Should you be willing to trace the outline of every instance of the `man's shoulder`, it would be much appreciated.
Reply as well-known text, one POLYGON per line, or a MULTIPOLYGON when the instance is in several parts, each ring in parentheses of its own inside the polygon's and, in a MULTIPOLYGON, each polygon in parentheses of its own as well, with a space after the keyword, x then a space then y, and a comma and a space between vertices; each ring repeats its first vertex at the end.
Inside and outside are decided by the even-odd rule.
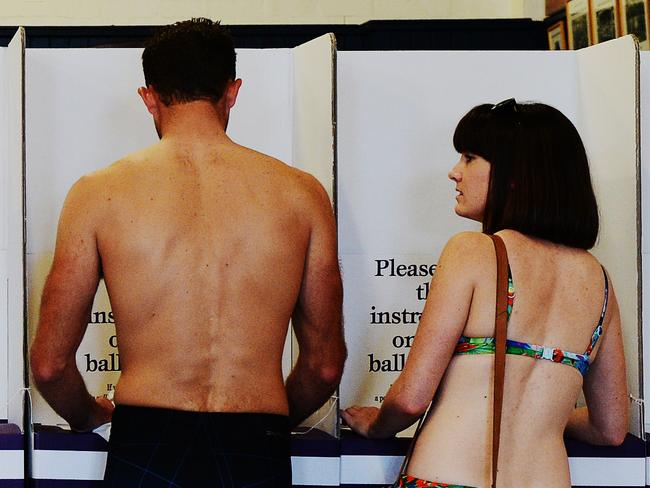
POLYGON ((164 154, 158 143, 128 154, 100 169, 97 173, 98 176, 107 178, 127 172, 131 172, 146 169, 147 163, 152 161, 159 160, 164 154))
POLYGON ((267 172, 282 181, 284 189, 304 198, 321 200, 327 193, 322 185, 317 178, 310 173, 284 162, 274 157, 243 146, 238 146, 244 155, 259 164, 259 170, 267 172))
POLYGON ((147 169, 147 161, 152 161, 157 150, 155 145, 134 152, 126 155, 93 172, 86 174, 83 178, 100 183, 107 183, 118 178, 122 178, 130 174, 134 174, 147 169))
POLYGON ((318 179, 310 173, 289 165, 285 165, 286 177, 288 184, 286 188, 291 192, 293 196, 301 206, 320 205, 330 204, 330 199, 324 187, 318 179))
POLYGON ((85 174, 80 177, 72 186, 68 194, 68 198, 82 198, 90 202, 97 198, 102 198, 109 193, 114 193, 119 186, 131 175, 135 175, 142 166, 149 148, 129 154, 103 167, 85 174))
POLYGON ((231 146, 232 153, 234 158, 243 162, 248 166, 253 168, 271 173, 281 177, 291 177, 295 172, 295 168, 275 157, 246 146, 233 143, 231 146))

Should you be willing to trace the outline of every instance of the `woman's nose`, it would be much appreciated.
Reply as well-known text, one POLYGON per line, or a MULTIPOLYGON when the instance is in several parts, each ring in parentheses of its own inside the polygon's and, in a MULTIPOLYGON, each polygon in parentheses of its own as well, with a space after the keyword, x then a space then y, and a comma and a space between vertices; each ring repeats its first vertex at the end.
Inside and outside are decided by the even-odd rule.
POLYGON ((448 173, 448 177, 449 179, 457 182, 460 181, 461 177, 461 173, 456 169, 455 165, 448 173))

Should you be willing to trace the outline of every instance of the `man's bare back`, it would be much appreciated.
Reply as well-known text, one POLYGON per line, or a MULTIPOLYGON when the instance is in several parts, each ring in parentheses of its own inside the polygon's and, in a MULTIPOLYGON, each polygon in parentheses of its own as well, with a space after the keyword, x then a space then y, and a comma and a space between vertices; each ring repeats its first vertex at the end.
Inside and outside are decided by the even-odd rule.
MULTIPOLYGON (((82 180, 76 189, 94 214, 98 250, 116 322, 122 371, 115 398, 117 403, 203 411, 250 411, 288 414, 288 407, 281 370, 281 359, 287 327, 300 290, 312 228, 332 231, 325 204, 326 193, 312 177, 271 158, 242 147, 224 138, 209 146, 163 141, 82 180)), ((331 240, 321 250, 336 254, 335 241, 331 240)))
MULTIPOLYGON (((70 192, 62 216, 57 253, 49 286, 57 269, 66 270, 84 253, 61 254, 59 248, 82 249, 95 239, 97 260, 91 252, 81 266, 84 271, 98 269, 90 284, 103 274, 115 316, 122 373, 115 394, 116 403, 200 411, 239 411, 289 414, 289 402, 282 377, 281 360, 288 322, 292 315, 300 336, 303 328, 319 337, 305 345, 305 349, 334 340, 328 330, 340 335, 340 286, 333 215, 326 192, 313 177, 274 159, 233 143, 225 134, 208 143, 202 138, 171 137, 81 179, 70 192), (316 297, 325 298, 328 303, 314 303, 316 297), (74 228, 68 236, 68 221, 74 228)), ((344 357, 340 347, 333 355, 344 357)))

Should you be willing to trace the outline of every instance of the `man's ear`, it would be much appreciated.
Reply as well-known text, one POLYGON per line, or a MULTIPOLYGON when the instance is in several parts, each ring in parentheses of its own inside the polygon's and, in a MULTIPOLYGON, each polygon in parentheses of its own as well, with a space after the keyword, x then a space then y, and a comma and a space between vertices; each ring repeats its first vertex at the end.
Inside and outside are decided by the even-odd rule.
POLYGON ((239 90, 242 84, 242 79, 236 79, 228 84, 226 90, 226 103, 228 109, 232 108, 236 102, 239 90))
POLYGON ((151 85, 147 87, 141 87, 138 89, 138 93, 142 99, 149 113, 153 115, 156 115, 158 111, 158 96, 154 89, 151 85))

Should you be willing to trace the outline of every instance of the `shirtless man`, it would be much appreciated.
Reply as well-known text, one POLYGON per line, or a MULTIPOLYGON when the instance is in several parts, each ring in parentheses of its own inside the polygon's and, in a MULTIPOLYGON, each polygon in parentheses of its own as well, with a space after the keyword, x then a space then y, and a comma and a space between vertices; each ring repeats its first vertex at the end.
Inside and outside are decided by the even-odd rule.
POLYGON ((81 179, 71 188, 61 214, 53 264, 43 294, 39 327, 30 353, 33 376, 44 397, 74 430, 87 431, 113 419, 106 474, 107 486, 245 486, 290 486, 289 430, 326 402, 339 383, 346 354, 341 325, 342 287, 338 264, 334 216, 326 191, 312 176, 231 141, 224 131, 242 81, 235 77, 235 54, 231 39, 219 24, 200 18, 167 27, 148 44, 142 56, 147 87, 138 89, 161 138, 160 142, 81 179), (76 367, 75 354, 86 329, 96 288, 104 277, 115 317, 122 371, 115 395, 115 411, 108 400, 90 396, 76 367), (301 349, 297 363, 284 385, 281 368, 283 347, 290 317, 301 349))

